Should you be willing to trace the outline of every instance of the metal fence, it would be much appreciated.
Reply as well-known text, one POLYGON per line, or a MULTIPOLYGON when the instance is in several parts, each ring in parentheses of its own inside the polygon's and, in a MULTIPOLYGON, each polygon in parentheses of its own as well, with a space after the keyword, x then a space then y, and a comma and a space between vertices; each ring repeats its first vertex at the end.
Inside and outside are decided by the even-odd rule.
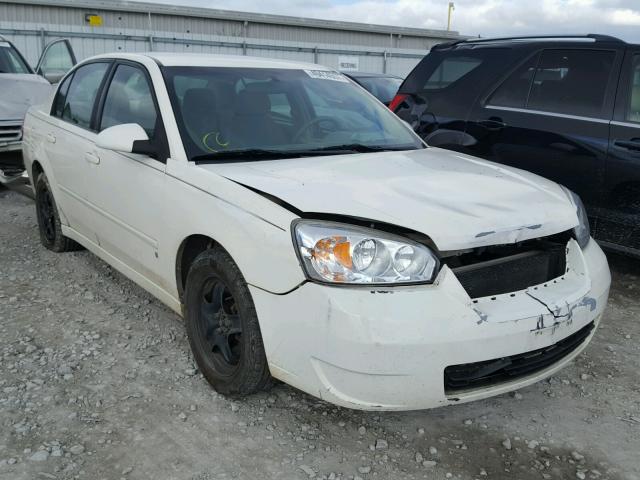
POLYGON ((312 62, 338 68, 341 57, 357 58, 358 70, 406 75, 434 44, 459 37, 456 32, 447 32, 297 18, 181 7, 172 7, 132 2, 75 1, 59 0, 44 2, 36 0, 28 0, 20 2, 0 1, 0 34, 12 41, 32 64, 36 62, 44 45, 53 38, 70 38, 78 59, 113 51, 139 52, 152 50, 159 51, 249 55, 312 62), (100 16, 106 20, 100 27, 88 26, 84 20, 88 13, 100 16))

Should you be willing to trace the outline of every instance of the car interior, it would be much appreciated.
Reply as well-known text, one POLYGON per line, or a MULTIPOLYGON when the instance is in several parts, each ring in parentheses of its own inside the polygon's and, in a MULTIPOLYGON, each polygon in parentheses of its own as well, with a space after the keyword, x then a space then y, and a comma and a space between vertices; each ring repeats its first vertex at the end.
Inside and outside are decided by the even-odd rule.
POLYGON ((247 75, 226 73, 216 74, 197 76, 179 76, 173 78, 173 85, 184 132, 197 153, 214 153, 227 150, 300 146, 309 143, 317 144, 320 148, 327 142, 334 145, 357 140, 359 129, 371 136, 371 127, 375 125, 376 113, 365 109, 355 96, 360 95, 359 87, 345 84, 337 94, 330 88, 334 82, 323 80, 291 81, 280 81, 277 77, 266 74, 247 75), (352 129, 348 132, 341 127, 348 121, 352 129))

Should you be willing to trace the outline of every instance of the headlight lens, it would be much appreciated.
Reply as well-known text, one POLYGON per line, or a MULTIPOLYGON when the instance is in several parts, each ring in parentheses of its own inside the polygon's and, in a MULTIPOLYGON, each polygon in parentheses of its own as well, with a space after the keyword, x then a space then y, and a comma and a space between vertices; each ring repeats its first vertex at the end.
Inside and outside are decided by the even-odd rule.
POLYGON ((324 282, 343 284, 390 284, 427 283, 433 281, 438 265, 438 259, 429 248, 413 241, 375 230, 331 222, 309 221, 295 222, 294 231, 296 246, 307 275, 312 279, 324 282))
POLYGON ((585 208, 579 196, 572 191, 565 187, 562 187, 572 203, 576 208, 577 215, 579 222, 578 226, 574 228, 574 234, 579 245, 582 248, 586 247, 590 240, 590 227, 589 222, 585 208))

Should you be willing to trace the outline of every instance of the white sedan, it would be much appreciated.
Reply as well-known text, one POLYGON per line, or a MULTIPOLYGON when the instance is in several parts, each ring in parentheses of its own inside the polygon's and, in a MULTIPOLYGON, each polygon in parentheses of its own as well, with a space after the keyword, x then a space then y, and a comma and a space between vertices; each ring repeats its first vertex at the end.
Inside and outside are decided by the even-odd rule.
POLYGON ((84 246, 183 316, 193 353, 201 372, 217 391, 226 394, 249 394, 269 387, 275 378, 332 403, 352 408, 390 410, 426 408, 478 399, 520 388, 556 373, 586 347, 601 319, 608 298, 610 275, 605 256, 591 237, 581 200, 563 187, 529 173, 425 145, 412 130, 363 89, 336 71, 317 65, 244 57, 148 53, 102 55, 82 62, 63 79, 49 104, 29 110, 24 127, 24 158, 34 186, 42 244, 56 253, 84 246))

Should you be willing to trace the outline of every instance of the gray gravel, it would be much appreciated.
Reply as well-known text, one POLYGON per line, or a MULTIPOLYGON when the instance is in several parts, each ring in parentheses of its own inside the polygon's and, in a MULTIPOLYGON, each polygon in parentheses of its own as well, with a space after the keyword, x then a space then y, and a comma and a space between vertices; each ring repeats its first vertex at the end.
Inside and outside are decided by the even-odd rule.
POLYGON ((40 247, 32 201, 14 192, 0 189, 0 479, 196 479, 432 479, 640 479, 640 281, 640 262, 613 256, 614 287, 606 319, 588 350, 557 376, 513 394, 464 405, 410 413, 365 413, 338 408, 283 385, 247 399, 229 399, 214 393, 195 368, 181 321, 175 314, 87 251, 56 255, 40 247))

